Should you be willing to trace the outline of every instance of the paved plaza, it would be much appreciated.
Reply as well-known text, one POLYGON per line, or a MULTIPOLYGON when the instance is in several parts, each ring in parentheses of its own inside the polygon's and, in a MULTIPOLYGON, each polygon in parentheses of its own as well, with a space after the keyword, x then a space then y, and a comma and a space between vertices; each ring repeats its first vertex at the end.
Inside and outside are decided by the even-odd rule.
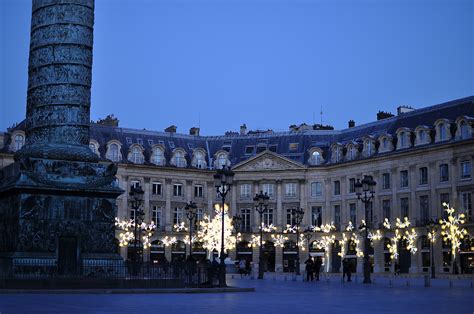
POLYGON ((410 279, 408 286, 406 278, 397 278, 390 283, 388 278, 377 278, 374 285, 362 285, 361 281, 343 284, 334 278, 311 283, 292 280, 290 275, 285 282, 285 278, 268 276, 265 280, 237 279, 229 279, 229 285, 243 287, 255 287, 257 292, 233 293, 174 294, 24 294, 0 295, 0 313, 7 313, 158 313, 318 313, 470 313, 474 313, 474 291, 470 280, 454 281, 449 287, 449 281, 440 279, 433 282, 431 287, 425 289, 423 279, 410 279))

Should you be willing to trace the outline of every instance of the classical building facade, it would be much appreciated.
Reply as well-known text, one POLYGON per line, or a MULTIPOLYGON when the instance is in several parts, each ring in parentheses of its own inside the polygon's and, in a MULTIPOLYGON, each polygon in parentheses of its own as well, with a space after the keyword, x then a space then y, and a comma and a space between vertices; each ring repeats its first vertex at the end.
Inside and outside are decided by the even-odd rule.
MULTIPOLYGON (((251 246, 252 236, 259 233, 259 216, 253 207, 253 196, 261 190, 270 196, 269 210, 264 215, 264 224, 277 226, 276 232, 264 234, 266 271, 286 272, 294 270, 296 253, 294 233, 281 234, 285 241, 275 244, 275 233, 280 233, 292 224, 290 209, 302 207, 306 211, 300 230, 325 225, 334 225, 329 233, 313 232, 309 241, 304 240, 299 259, 303 262, 309 254, 322 257, 326 271, 337 272, 341 270, 340 243, 344 233, 349 240, 343 244, 346 256, 358 271, 362 271, 362 257, 357 255, 358 247, 363 248, 363 239, 357 244, 349 239, 365 219, 374 230, 380 230, 383 238, 373 241, 371 256, 374 273, 393 272, 388 246, 391 232, 384 230, 382 224, 386 218, 392 223, 397 218, 407 217, 418 234, 416 241, 417 252, 412 256, 401 239, 398 260, 401 272, 420 273, 429 271, 430 252, 426 226, 432 220, 436 221, 444 216, 442 203, 447 202, 467 215, 466 229, 474 235, 473 212, 474 184, 472 168, 474 153, 474 96, 416 110, 399 106, 397 115, 379 112, 377 121, 357 126, 350 120, 348 129, 336 130, 326 126, 291 126, 289 132, 247 131, 245 124, 239 132, 228 132, 223 136, 200 136, 198 128, 192 128, 189 134, 177 134, 175 125, 161 132, 118 127, 118 121, 109 118, 90 125, 90 148, 105 162, 113 161, 118 164, 117 180, 120 187, 128 192, 132 184, 140 184, 144 190, 144 207, 147 220, 153 220, 158 227, 152 239, 152 246, 144 255, 146 260, 156 261, 165 257, 170 260, 182 257, 187 253, 187 243, 183 242, 186 233, 174 231, 174 225, 187 221, 184 206, 189 200, 198 204, 198 220, 205 214, 212 215, 214 204, 219 203, 213 183, 214 169, 230 165, 235 173, 234 185, 227 200, 232 215, 239 215, 242 219, 240 231, 242 235, 236 249, 229 252, 232 259, 249 258, 257 265, 259 249, 251 246), (365 175, 371 175, 377 183, 374 198, 366 218, 363 203, 357 200, 354 183, 365 175), (333 234, 336 241, 323 248, 317 245, 322 237, 333 234), (177 238, 176 243, 162 243, 165 236, 177 238), (350 222, 356 228, 352 231, 345 231, 350 222)), ((1 136, 0 168, 12 162, 14 152, 22 147, 25 138, 23 122, 1 136)), ((435 265, 438 273, 451 273, 450 249, 439 238, 434 244, 435 265)), ((474 241, 467 237, 461 247, 460 264, 463 271, 467 273, 474 264, 474 241)), ((124 193, 117 200, 119 218, 134 217, 128 205, 128 193, 124 193)), ((197 258, 206 254, 197 244, 194 250, 197 258)), ((122 257, 127 258, 127 248, 121 248, 122 257)))

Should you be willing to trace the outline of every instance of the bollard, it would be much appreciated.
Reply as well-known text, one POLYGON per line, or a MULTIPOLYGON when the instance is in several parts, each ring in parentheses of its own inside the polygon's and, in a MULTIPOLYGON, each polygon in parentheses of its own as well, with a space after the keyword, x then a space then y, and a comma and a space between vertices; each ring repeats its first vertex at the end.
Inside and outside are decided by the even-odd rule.
POLYGON ((408 279, 406 282, 406 286, 409 287, 410 286, 410 282, 408 279))
POLYGON ((389 287, 393 287, 392 279, 389 279, 389 287))
POLYGON ((430 283, 430 279, 429 275, 425 275, 424 277, 425 281, 424 279, 424 285, 425 287, 429 287, 431 286, 430 283))
POLYGON ((355 282, 357 285, 358 281, 358 275, 355 275, 355 282))
POLYGON ((453 284, 452 280, 449 280, 449 288, 453 288, 453 284))
POLYGON ((297 281, 297 276, 293 274, 292 279, 292 281, 297 281))

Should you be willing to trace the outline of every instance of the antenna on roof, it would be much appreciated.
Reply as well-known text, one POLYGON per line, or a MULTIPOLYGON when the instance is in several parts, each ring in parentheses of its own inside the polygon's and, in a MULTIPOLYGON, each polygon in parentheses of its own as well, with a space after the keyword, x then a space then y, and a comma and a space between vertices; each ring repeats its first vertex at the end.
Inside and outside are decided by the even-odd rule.
POLYGON ((321 108, 323 108, 321 104, 320 117, 320 123, 322 126, 323 122, 323 109, 321 108))
POLYGON ((198 112, 198 127, 200 128, 201 127, 200 124, 200 112, 198 112))

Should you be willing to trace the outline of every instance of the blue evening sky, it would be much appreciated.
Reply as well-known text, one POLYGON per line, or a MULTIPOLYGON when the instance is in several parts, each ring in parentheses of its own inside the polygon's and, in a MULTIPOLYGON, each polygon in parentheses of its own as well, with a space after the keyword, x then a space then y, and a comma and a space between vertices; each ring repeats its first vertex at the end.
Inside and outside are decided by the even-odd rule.
MULTIPOLYGON (((466 0, 398 0, 356 0, 350 1, 328 0, 148 0, 96 0, 92 103, 91 116, 94 120, 112 113, 119 117, 121 126, 140 129, 161 130, 172 124, 178 125, 178 132, 185 132, 200 122, 202 135, 217 135, 229 130, 237 130, 242 122, 252 129, 286 130, 290 124, 319 122, 321 105, 323 109, 323 123, 333 124, 337 129, 346 128, 348 119, 354 119, 357 124, 373 121, 378 110, 395 111, 397 106, 404 104, 419 108, 474 94, 473 63, 474 1, 466 0)), ((25 110, 31 2, 22 0, 0 0, 0 131, 24 118, 25 110)))

